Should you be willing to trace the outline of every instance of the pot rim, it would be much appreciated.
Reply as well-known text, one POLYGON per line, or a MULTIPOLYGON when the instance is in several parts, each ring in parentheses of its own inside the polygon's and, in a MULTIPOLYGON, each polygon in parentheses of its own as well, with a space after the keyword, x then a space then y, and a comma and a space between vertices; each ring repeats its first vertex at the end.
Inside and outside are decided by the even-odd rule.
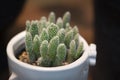
POLYGON ((14 52, 13 46, 17 43, 22 39, 26 37, 25 36, 26 32, 24 31, 23 31, 19 33, 10 40, 7 46, 7 50, 6 48, 7 52, 7 55, 10 60, 16 64, 27 69, 35 70, 38 71, 42 71, 46 72, 47 70, 47 72, 51 71, 49 72, 54 71, 60 71, 72 69, 76 67, 79 67, 81 63, 82 65, 87 58, 88 58, 89 48, 89 47, 85 39, 81 36, 79 36, 80 40, 82 40, 84 44, 84 52, 80 58, 73 62, 69 64, 64 66, 52 67, 46 67, 34 66, 20 61, 15 57, 14 52))

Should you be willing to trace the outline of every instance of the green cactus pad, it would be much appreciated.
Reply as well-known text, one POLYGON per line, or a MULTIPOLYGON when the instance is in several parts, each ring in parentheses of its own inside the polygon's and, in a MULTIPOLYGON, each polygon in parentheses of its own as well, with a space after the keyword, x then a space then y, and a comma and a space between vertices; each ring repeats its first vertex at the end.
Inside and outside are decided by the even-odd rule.
POLYGON ((65 32, 64 28, 62 28, 58 31, 57 36, 59 36, 59 39, 60 43, 64 43, 65 37, 65 32))
POLYGON ((79 43, 79 33, 77 33, 74 37, 75 42, 77 47, 78 47, 79 43))
POLYGON ((48 52, 48 42, 49 41, 45 40, 41 43, 40 50, 41 57, 45 58, 47 56, 48 52))
POLYGON ((83 49, 83 42, 80 42, 78 46, 77 51, 75 57, 75 59, 77 59, 82 55, 83 49))
POLYGON ((29 56, 30 63, 34 62, 35 60, 35 56, 32 52, 33 50, 32 37, 31 33, 29 32, 26 33, 25 44, 26 50, 29 56))
POLYGON ((73 29, 73 33, 74 37, 77 33, 79 33, 78 27, 76 26, 74 26, 73 29))
POLYGON ((50 42, 48 46, 48 53, 49 51, 48 56, 52 59, 50 60, 54 61, 56 55, 56 51, 59 44, 59 38, 60 37, 57 36, 53 37, 50 41, 50 42))
POLYGON ((26 22, 26 31, 29 31, 31 26, 31 23, 28 19, 26 22))
POLYGON ((55 19, 56 17, 54 12, 52 12, 49 14, 48 21, 51 23, 55 23, 55 19))
POLYGON ((45 40, 41 43, 40 50, 41 58, 42 58, 40 62, 41 64, 39 65, 47 67, 52 65, 52 63, 50 57, 48 55, 48 42, 49 41, 45 40))
POLYGON ((41 33, 43 29, 43 28, 47 28, 47 24, 46 20, 42 19, 38 22, 38 26, 37 24, 38 28, 38 33, 41 34, 41 33))
POLYGON ((50 40, 55 36, 56 36, 57 33, 59 29, 57 25, 53 23, 51 23, 48 27, 47 31, 48 29, 49 39, 50 40))
POLYGON ((66 55, 67 49, 65 45, 66 44, 60 43, 62 44, 59 44, 57 48, 57 52, 54 64, 54 66, 61 66, 65 60, 66 59, 66 55))
POLYGON ((35 57, 38 58, 40 57, 39 47, 41 43, 41 39, 40 41, 38 34, 37 36, 36 34, 33 40, 33 51, 32 51, 34 55, 35 53, 35 57))
POLYGON ((66 27, 66 23, 69 23, 70 21, 71 16, 70 12, 66 12, 63 16, 63 23, 64 29, 66 27))
POLYGON ((31 25, 29 32, 31 33, 32 37, 33 39, 34 37, 34 36, 38 34, 38 26, 37 25, 38 21, 33 21, 32 20, 31 25))
POLYGON ((43 21, 47 22, 47 18, 44 16, 42 16, 40 20, 42 22, 43 21))
POLYGON ((26 49, 27 52, 32 52, 32 43, 31 45, 32 41, 32 36, 30 32, 28 32, 27 31, 25 40, 26 42, 25 41, 26 49))
POLYGON ((70 31, 66 33, 65 38, 65 43, 67 47, 68 49, 69 47, 69 45, 71 41, 73 38, 73 30, 70 30, 70 31))
POLYGON ((66 33, 70 31, 72 28, 69 23, 66 23, 65 33, 66 31, 66 33))
POLYGON ((74 57, 76 54, 76 44, 74 40, 73 39, 70 43, 70 47, 67 59, 68 63, 70 63, 74 61, 74 57))
POLYGON ((40 39, 41 41, 48 40, 49 40, 49 37, 47 29, 44 28, 41 33, 40 35, 40 39))
POLYGON ((60 16, 57 20, 56 25, 60 26, 59 27, 59 29, 63 28, 63 21, 61 17, 60 16))

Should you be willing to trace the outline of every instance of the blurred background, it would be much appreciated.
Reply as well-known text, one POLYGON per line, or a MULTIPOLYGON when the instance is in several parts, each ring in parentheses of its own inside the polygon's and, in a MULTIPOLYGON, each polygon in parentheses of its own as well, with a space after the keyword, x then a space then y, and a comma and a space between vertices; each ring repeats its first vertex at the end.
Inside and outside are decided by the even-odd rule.
POLYGON ((50 1, 46 0, 26 0, 26 1, 21 10, 19 13, 19 14, 16 18, 12 27, 10 27, 9 32, 11 28, 11 32, 17 32, 16 29, 17 27, 17 31, 19 29, 23 29, 25 28, 25 24, 26 20, 37 20, 35 19, 39 20, 41 16, 48 16, 49 12, 53 11, 55 12, 57 17, 62 17, 63 15, 66 11, 70 11, 72 16, 71 23, 72 26, 77 25, 80 29, 81 27, 80 31, 81 35, 82 35, 87 39, 88 43, 94 42, 93 41, 93 30, 92 32, 93 28, 93 4, 92 0, 48 0, 50 1), (15 31, 12 31, 13 30, 15 31))
MULTIPOLYGON (((13 36, 22 31, 25 30, 25 24, 26 20, 39 20, 41 16, 48 16, 49 12, 53 11, 55 12, 57 17, 62 17, 63 15, 66 11, 70 11, 72 16, 71 20, 71 24, 72 26, 77 25, 79 29, 80 34, 86 39, 89 44, 94 42, 94 9, 93 0, 1 0, 0 5, 0 11, 1 9, 0 16, 0 52, 0 80, 8 80, 9 74, 7 63, 6 51, 6 47, 8 42, 13 36)), ((89 79, 89 80, 93 80, 92 77, 92 72, 94 68, 90 66, 89 79)))

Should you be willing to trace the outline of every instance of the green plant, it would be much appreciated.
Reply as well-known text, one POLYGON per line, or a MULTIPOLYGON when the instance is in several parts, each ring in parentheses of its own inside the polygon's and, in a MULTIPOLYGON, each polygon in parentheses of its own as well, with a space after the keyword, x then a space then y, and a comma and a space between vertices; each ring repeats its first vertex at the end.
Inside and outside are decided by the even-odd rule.
POLYGON ((46 17, 42 17, 40 20, 32 21, 26 21, 26 35, 25 40, 26 50, 29 56, 30 63, 32 63, 36 61, 38 61, 40 66, 49 66, 47 67, 54 66, 60 66, 66 63, 68 64, 76 60, 80 57, 82 52, 83 52, 83 44, 79 39, 79 32, 77 26, 76 26, 72 28, 70 24, 70 19, 71 15, 70 12, 66 12, 63 16, 63 20, 60 16, 57 20, 56 22, 55 18, 56 19, 54 12, 51 12, 48 18, 48 21, 46 17))

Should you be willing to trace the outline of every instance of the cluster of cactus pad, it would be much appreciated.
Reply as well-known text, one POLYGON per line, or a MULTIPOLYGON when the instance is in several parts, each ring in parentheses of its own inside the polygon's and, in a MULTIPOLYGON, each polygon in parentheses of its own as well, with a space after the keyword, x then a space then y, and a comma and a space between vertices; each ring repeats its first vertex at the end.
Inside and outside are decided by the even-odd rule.
POLYGON ((83 41, 82 43, 79 39, 79 32, 77 26, 71 27, 70 22, 71 15, 70 12, 66 12, 63 16, 63 18, 59 17, 56 22, 56 17, 54 12, 51 12, 48 17, 48 20, 47 18, 43 16, 40 20, 28 21, 26 21, 26 31, 25 44, 26 52, 27 52, 29 56, 29 60, 31 64, 32 63, 36 61, 40 63, 38 64, 41 66, 49 67, 56 66, 61 66, 65 63, 71 63, 76 60, 80 57, 83 51, 83 41))

